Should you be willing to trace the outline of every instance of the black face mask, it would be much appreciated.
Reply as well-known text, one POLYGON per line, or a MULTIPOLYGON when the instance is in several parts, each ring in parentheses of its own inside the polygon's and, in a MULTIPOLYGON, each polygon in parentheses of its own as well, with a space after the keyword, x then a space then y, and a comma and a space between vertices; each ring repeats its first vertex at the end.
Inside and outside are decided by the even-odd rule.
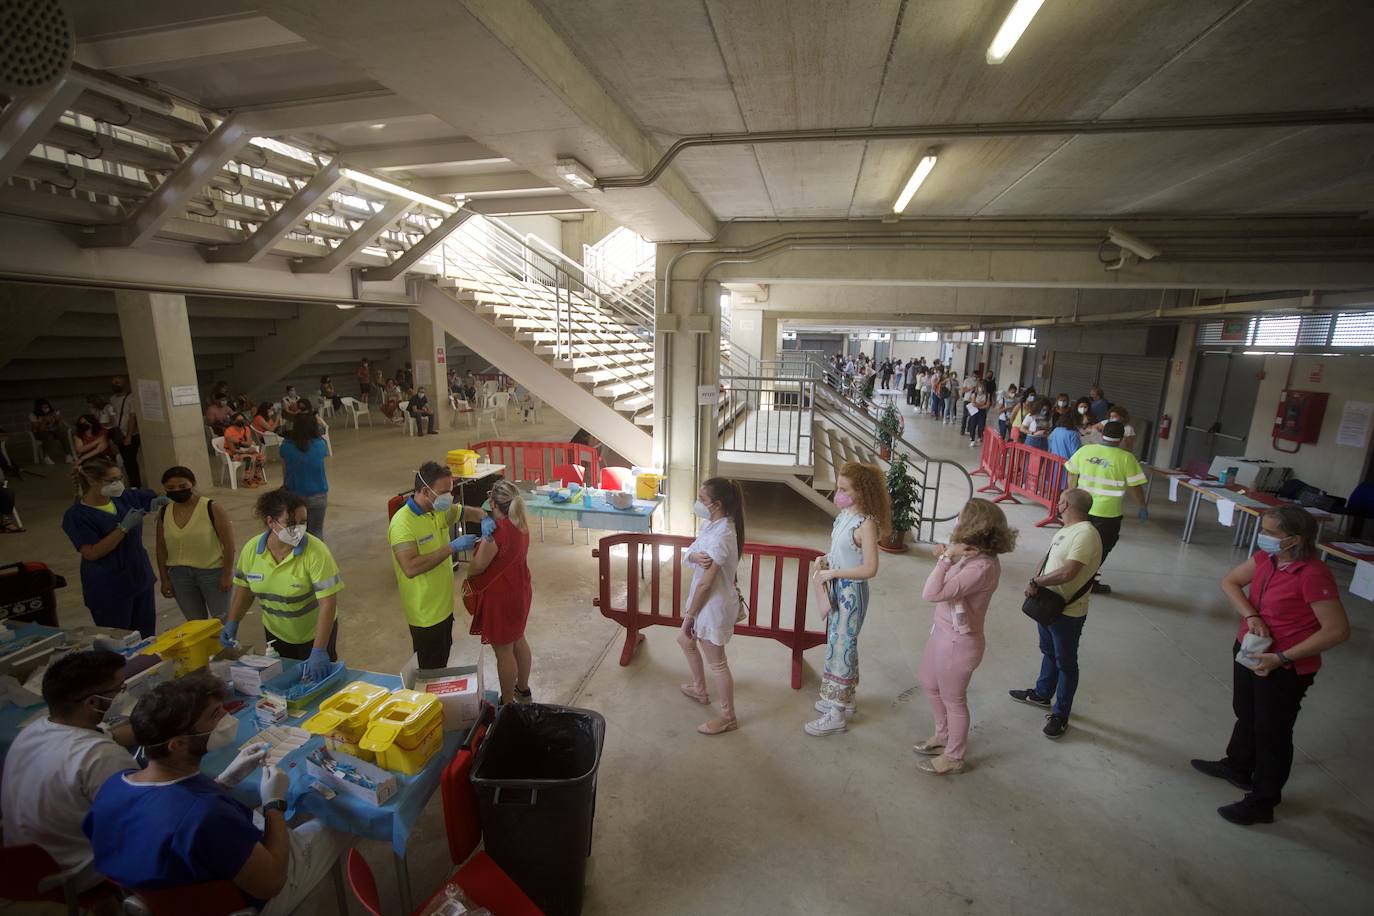
POLYGON ((112 391, 117 394, 123 392, 123 386, 119 384, 112 384, 112 391))
POLYGON ((184 490, 167 491, 166 494, 171 500, 177 503, 185 503, 192 497, 193 491, 188 489, 184 490))

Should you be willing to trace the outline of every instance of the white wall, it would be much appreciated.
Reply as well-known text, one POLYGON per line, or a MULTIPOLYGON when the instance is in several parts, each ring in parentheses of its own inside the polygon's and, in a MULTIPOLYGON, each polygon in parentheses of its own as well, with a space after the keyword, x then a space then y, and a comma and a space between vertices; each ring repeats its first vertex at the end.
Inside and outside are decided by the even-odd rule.
POLYGON ((756 359, 762 358, 762 331, 764 312, 758 309, 732 308, 730 316, 730 333, 731 343, 740 348, 756 359))
POLYGON ((1019 384, 1027 348, 1023 346, 1013 345, 1003 345, 999 363, 995 368, 995 377, 1000 388, 1004 390, 1010 384, 1019 384))
MULTIPOLYGON (((1347 400, 1374 402, 1374 356, 1297 356, 1270 356, 1265 359, 1265 377, 1261 382, 1247 445, 1247 457, 1267 459, 1292 468, 1295 476, 1336 496, 1347 497, 1363 477, 1374 436, 1368 436, 1363 448, 1337 444, 1336 438, 1344 406, 1347 400), (1325 410, 1318 443, 1302 445, 1297 454, 1285 454, 1272 447, 1273 423, 1289 371, 1289 362, 1293 362, 1291 389, 1329 392, 1330 396, 1325 410), (1311 374, 1319 363, 1322 370, 1321 381, 1311 381, 1311 374)), ((1292 449, 1297 443, 1282 442, 1284 448, 1292 449)))
MULTIPOLYGON (((546 215, 529 215, 525 216, 515 216, 499 217, 500 220, 523 235, 533 233, 546 242, 556 250, 562 251, 562 223, 554 217, 546 215)), ((580 254, 575 260, 581 261, 580 254)))
POLYGON ((924 357, 929 364, 939 358, 940 346, 938 342, 934 341, 928 342, 904 340, 894 340, 891 345, 891 351, 893 358, 905 361, 910 359, 924 357))

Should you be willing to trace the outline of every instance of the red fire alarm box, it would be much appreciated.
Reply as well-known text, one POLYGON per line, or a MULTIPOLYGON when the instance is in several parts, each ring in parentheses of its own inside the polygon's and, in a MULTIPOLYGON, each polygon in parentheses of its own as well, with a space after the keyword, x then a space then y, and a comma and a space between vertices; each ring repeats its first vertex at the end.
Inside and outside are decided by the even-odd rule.
POLYGON ((1274 427, 1274 439, 1300 443, 1314 443, 1318 441, 1325 409, 1329 395, 1325 392, 1288 390, 1282 392, 1274 427))

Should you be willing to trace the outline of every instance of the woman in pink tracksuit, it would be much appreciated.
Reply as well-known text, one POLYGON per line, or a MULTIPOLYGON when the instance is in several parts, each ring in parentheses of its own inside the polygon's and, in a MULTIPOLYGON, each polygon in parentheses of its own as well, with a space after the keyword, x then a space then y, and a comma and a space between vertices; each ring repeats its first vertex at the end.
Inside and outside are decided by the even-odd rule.
POLYGON ((936 733, 912 748, 925 758, 918 765, 924 771, 938 775, 958 774, 964 770, 964 754, 970 719, 966 695, 971 676, 982 660, 985 647, 983 625, 988 606, 1001 576, 998 555, 1014 550, 1016 535, 1000 508, 985 499, 972 499, 962 509, 949 546, 936 545, 936 563, 925 584, 922 597, 936 603, 934 623, 920 663, 919 678, 933 715, 936 733))

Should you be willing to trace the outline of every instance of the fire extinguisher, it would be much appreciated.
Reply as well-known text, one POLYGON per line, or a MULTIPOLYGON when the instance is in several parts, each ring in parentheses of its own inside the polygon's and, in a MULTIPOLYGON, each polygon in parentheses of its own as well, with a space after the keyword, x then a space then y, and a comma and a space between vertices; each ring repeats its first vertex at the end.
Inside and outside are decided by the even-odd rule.
POLYGON ((1159 427, 1158 437, 1161 439, 1168 439, 1172 422, 1170 415, 1162 415, 1159 427))

